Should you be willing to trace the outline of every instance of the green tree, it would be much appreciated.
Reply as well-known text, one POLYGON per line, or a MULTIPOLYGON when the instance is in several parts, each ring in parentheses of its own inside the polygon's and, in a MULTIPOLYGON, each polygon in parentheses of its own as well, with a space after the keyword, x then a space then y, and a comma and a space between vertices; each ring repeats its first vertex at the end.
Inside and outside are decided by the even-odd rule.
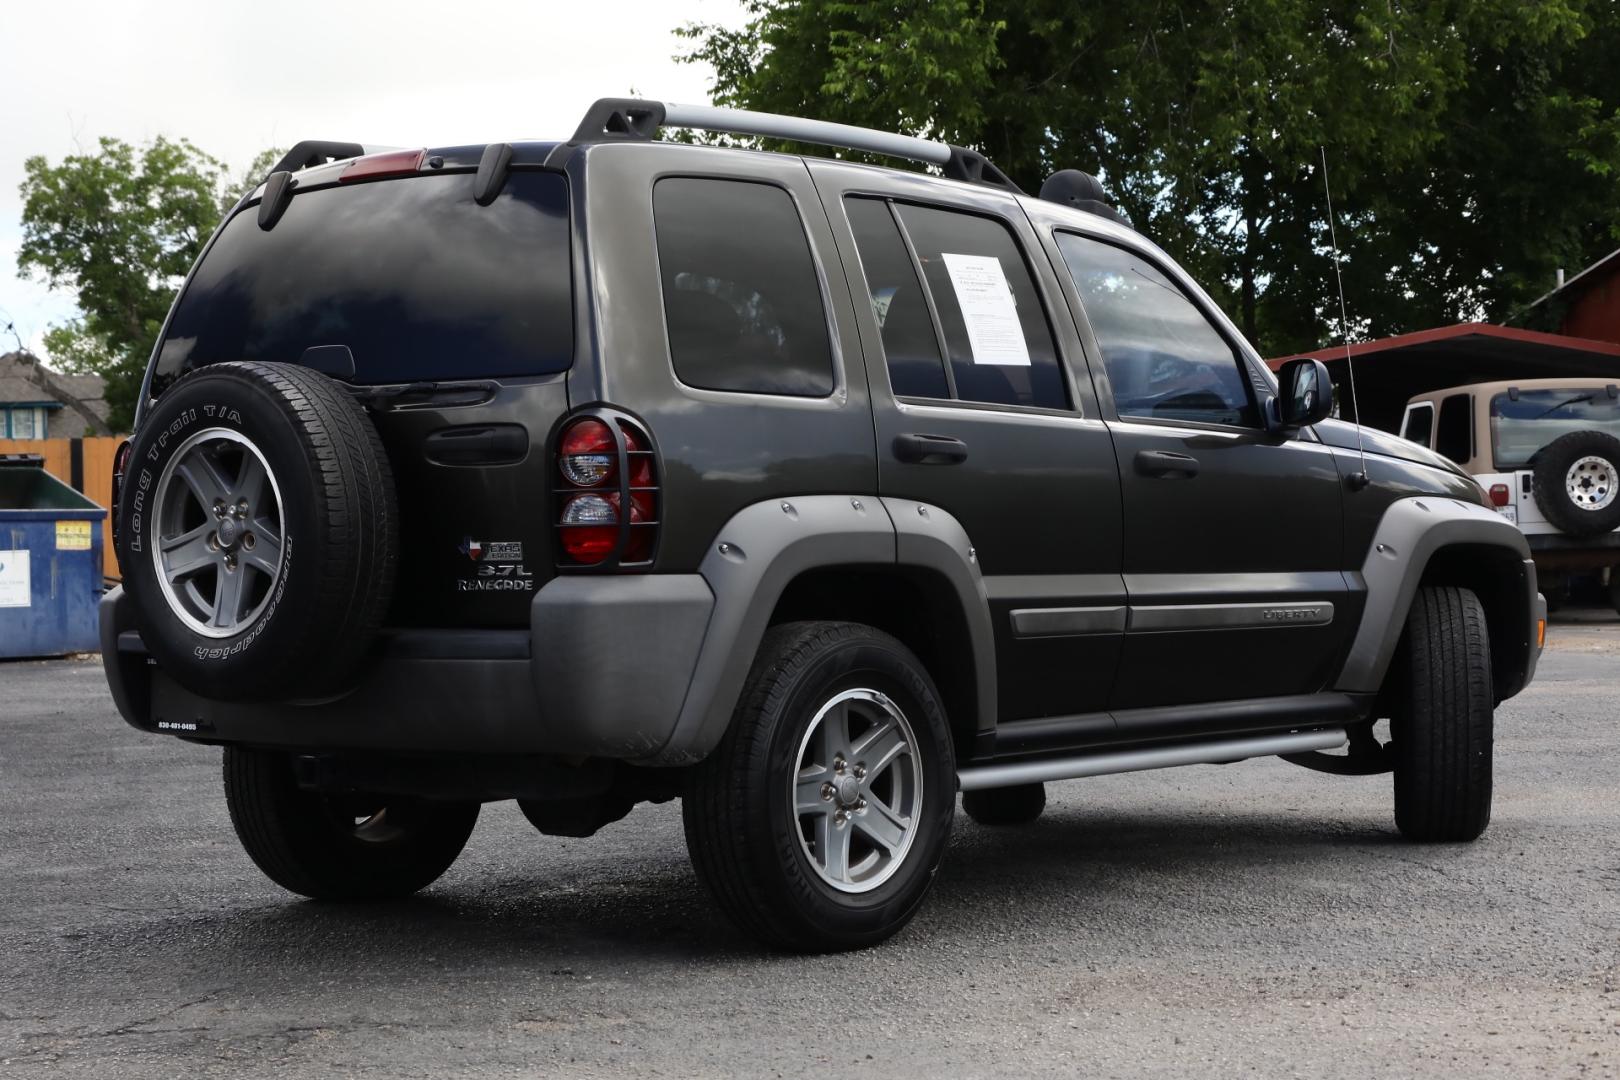
POLYGON ((1268 355, 1311 348, 1334 336, 1337 313, 1320 163, 1326 148, 1354 330, 1378 336, 1481 315, 1501 319, 1550 286, 1553 266, 1582 266, 1620 239, 1620 14, 1612 0, 1460 0, 1400 3, 1347 0, 1161 0, 1150 5, 1068 0, 893 0, 883 3, 752 0, 745 27, 687 26, 688 59, 714 65, 717 102, 914 132, 979 148, 1031 193, 1056 168, 1096 171, 1132 220, 1209 286, 1258 348, 1268 355))
POLYGON ((225 165, 187 141, 158 138, 139 148, 113 138, 102 138, 96 152, 71 155, 54 165, 39 155, 25 161, 23 236, 17 263, 22 271, 75 294, 81 316, 45 334, 47 357, 59 370, 104 376, 112 429, 129 430, 145 363, 178 287, 213 228, 244 191, 257 184, 274 160, 274 151, 265 151, 242 175, 232 177, 225 165))

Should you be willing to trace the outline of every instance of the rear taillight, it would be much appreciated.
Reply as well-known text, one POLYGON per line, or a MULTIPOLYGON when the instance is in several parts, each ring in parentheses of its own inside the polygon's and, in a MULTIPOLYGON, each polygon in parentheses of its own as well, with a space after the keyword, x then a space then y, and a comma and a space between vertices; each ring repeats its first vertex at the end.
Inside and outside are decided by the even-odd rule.
POLYGON ((632 569, 650 565, 656 544, 660 495, 657 459, 648 436, 631 420, 607 409, 573 419, 562 431, 555 446, 561 486, 557 487, 559 544, 563 566, 632 569))
POLYGON ((121 571, 120 532, 120 510, 122 489, 132 451, 132 442, 125 439, 117 448, 114 454, 111 499, 111 531, 115 557, 118 561, 121 571))
POLYGON ((618 460, 618 447, 611 430, 603 421, 591 418, 576 422, 565 431, 559 446, 559 465, 566 481, 577 487, 593 487, 603 484, 612 478, 618 460))
POLYGON ((1497 507, 1505 507, 1509 505, 1511 500, 1511 492, 1508 485, 1501 483, 1491 484, 1489 491, 1489 497, 1492 504, 1497 507))

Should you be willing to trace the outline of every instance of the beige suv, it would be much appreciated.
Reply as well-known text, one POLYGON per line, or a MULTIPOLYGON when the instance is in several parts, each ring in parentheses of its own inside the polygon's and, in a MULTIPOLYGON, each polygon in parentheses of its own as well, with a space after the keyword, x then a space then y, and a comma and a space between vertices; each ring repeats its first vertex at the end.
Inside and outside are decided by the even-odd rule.
POLYGON ((1400 434, 1459 463, 1486 489, 1492 505, 1527 535, 1542 587, 1551 603, 1566 594, 1572 576, 1597 571, 1614 605, 1620 610, 1620 419, 1620 382, 1593 378, 1560 378, 1491 382, 1438 390, 1413 397, 1405 407, 1400 434))

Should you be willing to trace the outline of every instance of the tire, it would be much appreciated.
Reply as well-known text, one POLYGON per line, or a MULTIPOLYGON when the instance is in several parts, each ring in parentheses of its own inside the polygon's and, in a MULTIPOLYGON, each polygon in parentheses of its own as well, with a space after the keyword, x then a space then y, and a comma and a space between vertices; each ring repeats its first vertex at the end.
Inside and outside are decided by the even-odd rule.
POLYGON ((1536 501, 1547 520, 1566 533, 1578 536, 1598 535, 1620 528, 1620 439, 1599 431, 1582 431, 1561 436, 1536 453, 1533 463, 1534 491, 1536 501))
POLYGON ((360 405, 341 386, 315 371, 289 364, 221 362, 185 375, 158 399, 136 435, 120 510, 120 557, 125 587, 144 644, 168 674, 202 696, 230 701, 319 697, 341 689, 371 643, 391 599, 398 555, 398 518, 391 472, 378 433, 360 405))
POLYGON ((1423 587, 1417 591, 1391 673, 1396 677, 1391 714, 1395 818, 1403 837, 1416 842, 1466 842, 1480 837, 1489 822, 1492 793, 1493 717, 1494 702, 1489 642, 1484 610, 1472 590, 1453 587, 1423 587))
POLYGON ((244 849, 263 873, 286 890, 317 900, 387 899, 408 896, 434 882, 453 864, 470 835, 481 809, 477 803, 436 802, 391 796, 327 795, 297 786, 289 754, 230 746, 224 751, 224 786, 231 820, 244 849))
POLYGON ((962 798, 963 809, 972 820, 981 825, 998 827, 1023 825, 1038 819, 1046 804, 1045 784, 1039 782, 1002 788, 964 792, 962 798))
POLYGON ((766 944, 804 952, 838 951, 875 945, 901 929, 917 911, 940 866, 954 812, 956 777, 951 739, 938 693, 925 668, 901 642, 868 626, 838 622, 800 622, 773 627, 761 644, 729 728, 716 750, 691 771, 682 804, 687 843, 697 873, 724 915, 766 944), (862 742, 879 729, 891 763, 865 765, 862 742), (849 737, 837 734, 839 716, 849 737))

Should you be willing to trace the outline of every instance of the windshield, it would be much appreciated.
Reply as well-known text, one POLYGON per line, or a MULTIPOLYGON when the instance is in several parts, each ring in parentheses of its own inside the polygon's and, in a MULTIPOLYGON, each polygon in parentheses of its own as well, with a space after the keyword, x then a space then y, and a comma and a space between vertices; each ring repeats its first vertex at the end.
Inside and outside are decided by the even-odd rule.
POLYGON ((1490 420, 1496 466, 1500 468, 1524 467, 1537 451, 1563 435, 1578 431, 1599 430, 1620 438, 1620 400, 1603 387, 1546 389, 1519 391, 1516 400, 1508 393, 1497 394, 1491 399, 1490 420))

